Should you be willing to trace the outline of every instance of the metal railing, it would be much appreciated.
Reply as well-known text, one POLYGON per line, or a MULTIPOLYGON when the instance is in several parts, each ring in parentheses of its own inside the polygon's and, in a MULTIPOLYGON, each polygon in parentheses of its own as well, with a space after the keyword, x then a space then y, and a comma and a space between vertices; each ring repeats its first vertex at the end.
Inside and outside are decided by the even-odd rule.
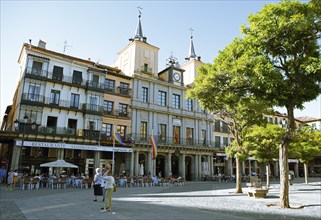
MULTIPOLYGON (((201 146, 214 148, 215 146, 215 142, 213 141, 201 140, 199 139, 197 140, 193 138, 185 138, 169 136, 163 136, 159 135, 158 138, 158 144, 161 145, 175 145, 194 146, 201 146)), ((135 144, 150 144, 149 135, 145 134, 137 133, 131 133, 133 134, 129 134, 125 137, 128 139, 131 139, 135 141, 135 144)))

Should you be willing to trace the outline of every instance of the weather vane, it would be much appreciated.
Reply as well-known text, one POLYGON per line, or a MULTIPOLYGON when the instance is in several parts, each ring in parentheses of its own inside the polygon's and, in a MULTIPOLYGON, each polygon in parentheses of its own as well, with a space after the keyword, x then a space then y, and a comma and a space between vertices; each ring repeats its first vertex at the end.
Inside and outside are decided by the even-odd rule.
POLYGON ((139 12, 140 17, 142 13, 141 14, 141 10, 144 9, 140 6, 137 7, 137 8, 139 12))
POLYGON ((193 31, 195 31, 191 28, 189 28, 189 29, 191 33, 191 37, 193 37, 193 31))

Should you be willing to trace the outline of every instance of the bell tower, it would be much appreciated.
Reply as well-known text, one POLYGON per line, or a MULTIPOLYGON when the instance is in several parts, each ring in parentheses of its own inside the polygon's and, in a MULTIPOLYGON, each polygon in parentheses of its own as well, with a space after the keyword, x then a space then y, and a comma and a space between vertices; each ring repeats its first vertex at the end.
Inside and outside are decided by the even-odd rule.
POLYGON ((196 55, 193 42, 193 33, 192 35, 193 29, 190 28, 191 33, 190 42, 188 58, 187 56, 185 59, 186 62, 179 67, 185 70, 184 75, 184 84, 187 85, 193 83, 195 79, 198 74, 197 72, 197 68, 202 65, 203 65, 203 62, 201 61, 201 57, 196 55))
POLYGON ((159 48, 147 43, 147 38, 143 34, 141 22, 142 13, 141 12, 142 8, 138 7, 139 14, 138 19, 138 23, 135 34, 133 37, 129 39, 130 43, 123 49, 118 53, 118 57, 116 63, 115 63, 117 68, 121 69, 124 74, 129 76, 133 76, 135 74, 142 74, 153 75, 157 78, 158 68, 158 54, 159 48))

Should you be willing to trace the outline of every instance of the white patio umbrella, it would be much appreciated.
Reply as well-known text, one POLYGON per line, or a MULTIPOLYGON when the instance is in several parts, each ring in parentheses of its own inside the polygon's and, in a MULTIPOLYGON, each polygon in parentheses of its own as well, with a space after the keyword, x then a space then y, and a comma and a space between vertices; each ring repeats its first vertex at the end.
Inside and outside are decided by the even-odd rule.
POLYGON ((40 167, 49 167, 64 168, 78 168, 78 166, 74 164, 69 163, 61 159, 62 160, 57 160, 55 161, 42 164, 40 164, 40 167))

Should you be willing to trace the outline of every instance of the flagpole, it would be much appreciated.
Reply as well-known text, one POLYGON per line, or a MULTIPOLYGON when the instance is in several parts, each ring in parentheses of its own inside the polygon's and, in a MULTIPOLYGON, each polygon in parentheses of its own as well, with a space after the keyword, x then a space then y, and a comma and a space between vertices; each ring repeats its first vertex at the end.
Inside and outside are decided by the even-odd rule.
POLYGON ((112 159, 112 174, 115 175, 114 172, 115 168, 114 167, 115 162, 114 161, 114 152, 115 148, 114 150, 115 146, 115 136, 113 139, 113 146, 112 159))
MULTIPOLYGON (((151 171, 151 175, 155 174, 154 173, 154 164, 153 157, 153 153, 152 144, 151 146, 151 160, 152 158, 151 162, 151 166, 152 170, 151 171)), ((152 129, 152 138, 153 136, 153 127, 152 129)))

